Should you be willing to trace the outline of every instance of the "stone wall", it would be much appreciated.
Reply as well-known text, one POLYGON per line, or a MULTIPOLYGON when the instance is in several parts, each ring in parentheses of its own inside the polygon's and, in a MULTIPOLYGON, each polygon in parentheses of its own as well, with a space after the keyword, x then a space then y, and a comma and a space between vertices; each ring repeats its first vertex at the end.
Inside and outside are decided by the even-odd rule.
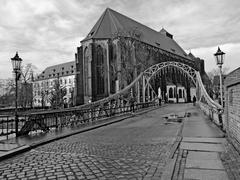
POLYGON ((224 126, 227 131, 228 135, 235 138, 239 143, 240 141, 240 67, 229 74, 227 76, 224 82, 225 86, 225 100, 226 98, 225 107, 225 113, 224 111, 225 117, 225 121, 224 126))

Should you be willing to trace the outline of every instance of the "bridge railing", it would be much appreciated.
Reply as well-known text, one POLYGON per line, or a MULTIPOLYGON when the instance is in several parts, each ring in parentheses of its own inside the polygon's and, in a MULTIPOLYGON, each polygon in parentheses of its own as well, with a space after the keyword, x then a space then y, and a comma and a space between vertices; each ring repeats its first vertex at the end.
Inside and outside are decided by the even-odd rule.
MULTIPOLYGON (((91 123, 96 123, 104 119, 114 116, 122 115, 130 112, 134 110, 138 110, 157 105, 155 97, 151 94, 147 99, 147 103, 145 100, 145 96, 139 92, 140 90, 140 84, 143 80, 143 73, 141 73, 134 81, 122 90, 112 95, 103 99, 90 103, 70 108, 62 109, 49 110, 41 112, 35 112, 22 114, 19 116, 18 131, 17 136, 26 135, 30 133, 30 132, 47 131, 58 128, 67 127, 75 127, 85 125, 91 123), (133 95, 133 91, 138 92, 134 94, 133 95)), ((0 136, 6 136, 16 134, 15 125, 15 121, 14 116, 1 116, 0 119, 0 132, 0 136)))
MULTIPOLYGON (((94 107, 94 106, 86 108, 77 109, 73 109, 49 111, 42 112, 36 113, 26 114, 22 116, 19 116, 19 121, 18 125, 19 133, 18 135, 26 135, 30 133, 30 132, 47 131, 58 128, 69 127, 71 128, 83 126, 90 124, 98 123, 100 121, 111 117, 116 116, 127 114, 131 112, 141 110, 141 109, 151 107, 156 105, 156 102, 154 101, 142 103, 135 103, 133 106, 127 103, 122 101, 118 106, 108 104, 104 106, 100 107, 94 107)), ((10 116, 4 115, 0 115, 0 140, 15 136, 15 117, 11 115, 10 116)))
POLYGON ((219 104, 212 100, 212 99, 207 92, 205 88, 201 79, 200 73, 196 71, 197 83, 197 87, 199 92, 198 95, 198 104, 201 110, 216 124, 222 128, 223 128, 223 107, 219 104))

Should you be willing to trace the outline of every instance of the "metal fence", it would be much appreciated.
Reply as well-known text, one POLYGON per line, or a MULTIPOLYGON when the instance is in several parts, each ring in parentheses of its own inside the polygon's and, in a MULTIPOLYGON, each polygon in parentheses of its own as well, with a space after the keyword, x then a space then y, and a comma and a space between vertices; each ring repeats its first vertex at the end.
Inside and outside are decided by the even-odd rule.
MULTIPOLYGON (((94 106, 79 108, 74 108, 55 110, 47 110, 49 111, 31 113, 19 115, 19 120, 18 125, 19 135, 26 135, 31 132, 38 131, 48 131, 52 129, 60 129, 64 127, 80 127, 90 123, 94 123, 104 119, 129 113, 133 111, 138 111, 138 110, 156 105, 156 101, 151 101, 153 102, 139 103, 133 105, 129 104, 124 104, 123 102, 117 103, 106 103, 101 106, 94 106)), ((10 136, 16 136, 15 127, 15 118, 13 115, 7 116, 9 115, 0 115, 0 139, 7 138, 10 136)))

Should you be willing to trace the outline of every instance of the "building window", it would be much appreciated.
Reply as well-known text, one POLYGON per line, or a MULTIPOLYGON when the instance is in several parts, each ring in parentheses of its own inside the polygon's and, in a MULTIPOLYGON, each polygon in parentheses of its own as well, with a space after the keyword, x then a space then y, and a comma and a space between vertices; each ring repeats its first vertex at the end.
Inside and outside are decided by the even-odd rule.
POLYGON ((173 88, 171 86, 169 89, 169 98, 173 98, 173 88))
POLYGON ((84 93, 87 95, 89 95, 89 91, 87 90, 89 90, 89 86, 90 82, 89 81, 90 77, 89 76, 91 69, 87 69, 91 67, 92 66, 87 65, 91 62, 89 62, 90 60, 89 56, 90 52, 89 53, 89 48, 85 48, 84 53, 84 93))
POLYGON ((96 63, 97 65, 96 70, 97 86, 97 94, 104 94, 104 63, 103 48, 101 46, 97 46, 97 58, 96 63))
POLYGON ((71 79, 69 79, 69 84, 71 84, 71 79))
POLYGON ((65 84, 67 84, 67 79, 64 80, 65 84))
POLYGON ((179 93, 177 94, 179 94, 179 98, 182 98, 182 89, 179 89, 179 93))

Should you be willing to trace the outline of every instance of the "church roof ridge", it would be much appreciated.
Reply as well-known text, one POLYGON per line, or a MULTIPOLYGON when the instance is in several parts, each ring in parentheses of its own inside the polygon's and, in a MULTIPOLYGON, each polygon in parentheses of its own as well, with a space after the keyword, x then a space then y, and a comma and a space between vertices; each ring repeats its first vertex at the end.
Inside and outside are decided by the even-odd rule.
MULTIPOLYGON (((174 39, 155 30, 120 13, 110 8, 106 8, 106 9, 102 14, 91 30, 88 34, 81 42, 83 42, 90 39, 108 39, 113 38, 116 33, 129 33, 128 31, 134 30, 138 31, 140 35, 140 39, 139 40, 145 43, 161 49, 167 51, 171 53, 176 54, 187 59, 190 59, 185 52, 177 43, 174 39)), ((167 32, 165 29, 164 30, 167 32)))

